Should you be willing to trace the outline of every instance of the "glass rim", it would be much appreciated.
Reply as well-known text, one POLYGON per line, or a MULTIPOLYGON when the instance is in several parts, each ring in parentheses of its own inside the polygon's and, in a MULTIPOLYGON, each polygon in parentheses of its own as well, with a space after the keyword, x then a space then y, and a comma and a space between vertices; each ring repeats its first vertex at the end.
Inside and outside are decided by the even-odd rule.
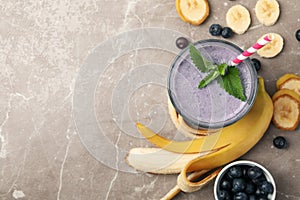
MULTIPOLYGON (((171 80, 174 68, 177 63, 187 58, 188 54, 189 46, 188 46, 180 52, 175 58, 172 63, 169 71, 167 87, 168 87, 168 95, 171 102, 178 114, 182 116, 185 122, 193 128, 202 129, 217 129, 225 127, 234 123, 239 120, 249 112, 253 105, 255 101, 257 93, 258 87, 258 81, 253 80, 253 85, 254 83, 253 89, 250 93, 249 97, 248 97, 245 105, 240 112, 233 117, 219 122, 214 123, 210 122, 206 122, 192 119, 183 113, 176 104, 176 102, 174 101, 171 89, 171 80)), ((222 43, 230 46, 242 54, 243 50, 235 44, 224 40, 218 39, 205 39, 201 40, 191 43, 196 46, 200 44, 202 45, 215 42, 216 43, 222 43)), ((248 69, 252 72, 251 77, 255 77, 257 80, 257 73, 253 64, 249 57, 242 62, 245 62, 252 67, 248 69)))

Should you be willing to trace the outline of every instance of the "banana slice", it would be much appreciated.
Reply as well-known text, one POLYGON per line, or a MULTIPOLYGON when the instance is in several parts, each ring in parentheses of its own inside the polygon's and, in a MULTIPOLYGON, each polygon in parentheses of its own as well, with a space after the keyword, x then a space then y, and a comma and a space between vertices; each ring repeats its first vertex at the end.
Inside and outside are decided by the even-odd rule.
POLYGON ((245 32, 246 32, 250 25, 251 21, 250 14, 248 10, 244 6, 240 5, 236 5, 234 6, 233 6, 227 11, 226 16, 226 22, 229 27, 236 33, 238 34, 242 34, 245 32))
POLYGON ((272 98, 274 105, 274 112, 272 121, 277 128, 284 130, 295 130, 297 127, 299 123, 300 119, 300 98, 297 93, 291 90, 285 89, 283 89, 278 91, 274 94, 272 98))
POLYGON ((278 79, 276 83, 276 86, 278 90, 283 89, 287 89, 292 90, 298 94, 300 97, 300 76, 298 76, 294 74, 285 74, 278 79))
MULTIPOLYGON (((274 57, 279 54, 282 50, 284 45, 284 41, 282 36, 276 33, 269 33, 272 34, 274 37, 274 39, 269 43, 259 50, 257 52, 261 57, 270 58, 274 57)), ((267 34, 263 36, 262 37, 262 38, 266 36, 267 34)))
POLYGON ((208 0, 176 0, 176 8, 179 15, 182 20, 191 24, 195 25, 199 25, 205 21, 209 14, 209 5, 207 1, 208 0))
POLYGON ((270 26, 275 24, 278 19, 280 14, 280 10, 278 2, 275 0, 258 0, 256 4, 255 9, 256 16, 260 23, 261 23, 266 26, 270 26))

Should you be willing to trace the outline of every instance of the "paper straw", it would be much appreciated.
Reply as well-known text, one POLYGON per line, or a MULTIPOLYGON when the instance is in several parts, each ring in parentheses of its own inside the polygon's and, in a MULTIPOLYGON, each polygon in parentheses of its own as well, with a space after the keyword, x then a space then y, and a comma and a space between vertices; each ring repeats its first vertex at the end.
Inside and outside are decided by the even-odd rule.
POLYGON ((251 47, 245 51, 237 57, 231 61, 231 65, 233 66, 237 65, 242 62, 242 61, 246 59, 253 54, 258 50, 265 46, 267 44, 274 39, 274 35, 270 34, 267 34, 266 36, 260 39, 251 47))

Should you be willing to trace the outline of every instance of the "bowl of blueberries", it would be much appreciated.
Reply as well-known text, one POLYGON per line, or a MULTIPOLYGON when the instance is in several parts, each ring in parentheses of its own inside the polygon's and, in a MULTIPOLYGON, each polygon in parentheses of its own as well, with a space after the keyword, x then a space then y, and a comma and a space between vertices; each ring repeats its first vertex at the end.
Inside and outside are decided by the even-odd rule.
POLYGON ((216 200, 275 200, 276 192, 276 187, 275 182, 272 176, 268 170, 264 167, 256 162, 244 160, 240 160, 231 163, 225 166, 220 172, 216 178, 214 186, 214 196, 216 200))

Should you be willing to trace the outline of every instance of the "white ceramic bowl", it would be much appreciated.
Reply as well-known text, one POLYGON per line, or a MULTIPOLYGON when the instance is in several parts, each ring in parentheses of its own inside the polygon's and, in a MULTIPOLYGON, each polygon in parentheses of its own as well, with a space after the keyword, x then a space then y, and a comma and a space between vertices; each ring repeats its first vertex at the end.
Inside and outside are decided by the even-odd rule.
POLYGON ((275 200, 276 194, 276 185, 274 180, 271 174, 266 168, 259 164, 255 162, 246 160, 240 160, 228 164, 222 169, 216 178, 214 185, 214 196, 216 200, 218 200, 217 194, 217 190, 219 186, 220 181, 229 168, 236 165, 246 165, 252 167, 252 166, 256 166, 262 169, 265 176, 267 180, 268 181, 273 184, 274 189, 273 194, 269 194, 269 196, 268 196, 270 200, 275 200))

